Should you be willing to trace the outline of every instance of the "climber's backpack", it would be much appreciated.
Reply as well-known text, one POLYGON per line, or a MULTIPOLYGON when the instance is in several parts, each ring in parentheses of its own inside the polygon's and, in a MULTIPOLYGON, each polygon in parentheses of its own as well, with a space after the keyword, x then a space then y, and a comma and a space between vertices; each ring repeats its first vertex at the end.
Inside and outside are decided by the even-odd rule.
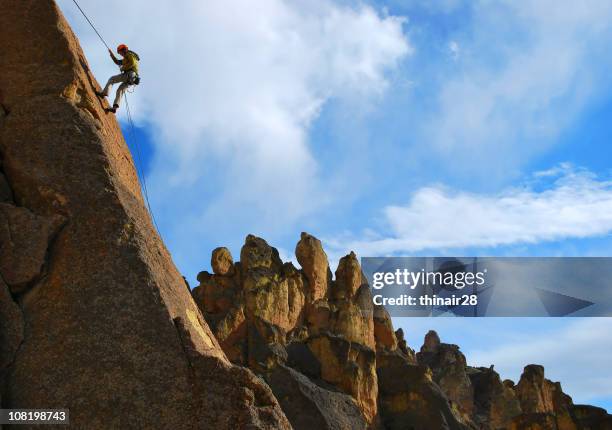
MULTIPOLYGON (((132 84, 135 85, 139 85, 141 80, 140 76, 137 73, 136 76, 133 81, 132 84)), ((139 55, 135 52, 131 50, 129 50, 129 53, 133 54, 138 62, 140 59, 139 55)))

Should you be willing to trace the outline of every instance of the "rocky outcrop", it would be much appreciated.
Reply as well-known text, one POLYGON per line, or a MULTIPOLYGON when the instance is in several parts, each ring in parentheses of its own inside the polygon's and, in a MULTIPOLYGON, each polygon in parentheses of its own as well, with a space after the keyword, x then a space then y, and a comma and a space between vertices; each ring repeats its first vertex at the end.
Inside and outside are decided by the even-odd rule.
POLYGON ((517 417, 514 421, 515 426, 528 424, 532 422, 536 423, 552 421, 558 430, 576 430, 580 428, 578 421, 574 413, 574 406, 571 397, 563 393, 559 382, 552 382, 544 377, 544 368, 539 365, 528 365, 524 369, 519 382, 514 389, 521 406, 523 416, 517 417))
POLYGON ((607 413, 605 409, 587 405, 575 405, 573 409, 574 415, 579 426, 586 430, 612 430, 612 416, 607 413))
POLYGON ((503 381, 494 369, 470 367, 458 346, 442 342, 436 331, 428 332, 418 355, 407 346, 401 329, 394 331, 391 319, 384 307, 373 305, 370 291, 356 255, 352 252, 340 259, 335 277, 331 277, 328 261, 320 241, 303 232, 296 248, 296 254, 303 267, 299 269, 280 260, 278 251, 261 238, 248 235, 240 252, 240 262, 235 262, 227 248, 216 248, 210 261, 214 273, 201 272, 198 277, 200 284, 191 293, 227 355, 235 363, 246 365, 267 381, 294 428, 350 429, 364 428, 430 430, 461 430, 476 429, 491 430, 527 428, 549 430, 583 429, 585 423, 606 421, 610 416, 584 407, 577 409, 558 384, 545 380, 541 366, 527 366, 519 384, 503 381))
POLYGON ((321 387, 303 374, 289 367, 279 365, 268 374, 267 380, 279 401, 285 413, 295 428, 300 429, 361 429, 366 428, 367 424, 355 401, 351 396, 336 390, 331 386, 321 387))
MULTIPOLYGON (((316 398, 328 400, 337 397, 334 393, 320 394, 330 389, 347 394, 358 407, 351 408, 359 414, 351 419, 374 424, 377 418, 377 386, 373 309, 370 293, 355 255, 351 254, 341 260, 336 281, 332 281, 327 258, 318 239, 303 232, 295 252, 306 268, 299 270, 292 265, 281 261, 277 250, 260 238, 248 235, 240 253, 240 262, 234 263, 231 269, 220 271, 212 264, 214 274, 203 272, 198 275, 200 283, 193 291, 193 295, 227 355, 234 363, 247 365, 270 382, 283 366, 300 370, 319 386, 316 398)), ((225 249, 223 260, 233 261, 232 256, 225 249)), ((284 405, 289 411, 296 407, 285 400, 284 405)), ((296 380, 295 387, 304 387, 303 380, 296 380)), ((219 251, 214 251, 212 261, 217 262, 219 251)), ((277 390, 281 386, 277 383, 271 386, 277 390)), ((321 408, 334 410, 326 404, 321 408)), ((293 421, 294 426, 303 425, 293 421)))
POLYGON ((249 370, 231 365, 190 295, 169 254, 154 229, 144 204, 133 161, 115 117, 104 112, 105 104, 93 94, 98 87, 77 40, 53 0, 5 0, 0 3, 0 39, 7 42, 0 51, 0 90, 2 94, 0 114, 0 306, 2 349, 2 408, 69 408, 71 423, 75 428, 117 428, 127 426, 142 428, 290 428, 289 424, 267 385, 249 370))
POLYGON ((440 388, 433 380, 431 370, 426 367, 413 363, 399 351, 378 351, 377 356, 377 368, 379 383, 379 400, 381 407, 381 415, 385 428, 392 430, 408 429, 423 430, 433 428, 443 430, 462 430, 467 428, 456 416, 449 401, 440 388))
POLYGON ((327 256, 323 249, 320 241, 314 237, 306 233, 302 233, 301 238, 296 247, 295 253, 298 261, 302 267, 305 275, 308 280, 308 302, 313 303, 320 299, 326 298, 328 293, 328 288, 331 281, 331 273, 328 262, 327 256))
POLYGON ((459 350, 459 346, 449 344, 441 343, 437 333, 432 330, 426 334, 423 346, 417 356, 418 363, 431 369, 433 378, 449 400, 452 408, 459 420, 465 423, 470 423, 474 410, 474 391, 470 380, 467 374, 467 365, 465 357, 459 350))
POLYGON ((474 393, 474 411, 473 420, 478 428, 489 429, 501 429, 508 428, 512 422, 512 419, 521 413, 521 408, 520 403, 515 394, 511 381, 502 382, 498 373, 492 368, 468 368, 468 373, 474 393))

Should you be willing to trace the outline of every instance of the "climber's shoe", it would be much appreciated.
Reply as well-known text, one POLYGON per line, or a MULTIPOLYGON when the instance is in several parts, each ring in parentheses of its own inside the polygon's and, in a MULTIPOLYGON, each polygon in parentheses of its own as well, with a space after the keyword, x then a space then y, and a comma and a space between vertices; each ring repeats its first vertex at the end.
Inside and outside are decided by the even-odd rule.
POLYGON ((105 98, 103 97, 107 97, 107 94, 104 93, 99 91, 95 91, 95 94, 100 97, 105 98))
POLYGON ((119 105, 115 104, 114 104, 112 108, 106 108, 106 112, 109 112, 116 113, 116 112, 119 107, 119 105))

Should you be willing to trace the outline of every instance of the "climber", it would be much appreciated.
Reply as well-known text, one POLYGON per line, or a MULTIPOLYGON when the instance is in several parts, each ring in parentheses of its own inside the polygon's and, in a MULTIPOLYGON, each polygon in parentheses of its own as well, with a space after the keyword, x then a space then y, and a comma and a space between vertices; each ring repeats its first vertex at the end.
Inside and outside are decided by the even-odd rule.
POLYGON ((110 49, 109 50, 110 55, 115 64, 120 65, 121 74, 110 77, 102 92, 96 91, 96 94, 101 97, 107 97, 112 85, 119 83, 121 84, 117 90, 112 108, 106 108, 108 112, 116 113, 116 111, 119 107, 120 100, 127 88, 132 85, 138 85, 140 81, 140 78, 138 74, 139 56, 134 52, 128 49, 127 45, 121 44, 117 47, 117 51, 123 58, 118 60, 110 49))

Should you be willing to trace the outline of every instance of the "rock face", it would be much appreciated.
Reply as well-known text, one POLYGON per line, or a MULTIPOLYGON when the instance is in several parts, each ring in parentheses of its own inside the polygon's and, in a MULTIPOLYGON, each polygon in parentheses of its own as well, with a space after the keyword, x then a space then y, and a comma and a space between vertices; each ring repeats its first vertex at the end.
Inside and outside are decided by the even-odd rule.
MULTIPOLYGON (((2 408, 70 408, 71 424, 77 428, 120 428, 128 423, 137 428, 290 428, 269 387, 248 370, 231 365, 195 304, 154 228, 145 207, 132 159, 115 117, 104 112, 105 105, 93 94, 98 87, 75 37, 53 0, 3 0, 0 4, 0 40, 7 41, 0 51, 0 160, 0 287, 2 408)), ((222 271, 226 262, 221 258, 218 266, 222 271)))
POLYGON ((474 422, 482 428, 499 429, 509 427, 513 418, 522 413, 520 403, 513 389, 513 385, 510 380, 506 383, 502 382, 498 373, 491 368, 469 368, 468 372, 474 393, 474 422))
POLYGON ((429 331, 425 337, 424 344, 417 356, 418 363, 431 369, 434 381, 437 383, 450 401, 453 409, 458 417, 464 422, 470 422, 474 411, 474 391, 470 380, 466 373, 467 367, 465 356, 459 350, 459 346, 441 343, 437 333, 433 331, 429 331))
MULTIPOLYGON (((338 401, 338 392, 346 394, 343 398, 344 409, 354 413, 349 421, 373 424, 377 418, 377 386, 373 310, 369 288, 363 282, 360 266, 354 254, 345 257, 340 264, 338 281, 332 281, 327 258, 318 239, 304 233, 296 248, 296 253, 306 268, 298 271, 292 264, 281 261, 277 250, 260 238, 248 235, 240 253, 240 261, 222 274, 202 272, 198 277, 200 284, 193 291, 193 295, 227 355, 234 363, 247 365, 272 383, 272 389, 287 388, 278 383, 278 374, 293 376, 284 367, 296 369, 309 377, 317 387, 315 398, 333 403, 338 401)), ((314 393, 312 389, 305 390, 304 378, 292 378, 295 391, 314 393)), ((293 399, 282 401, 288 411, 295 410, 299 405, 290 403, 293 399)), ((330 422, 345 422, 321 418, 329 428, 338 428, 330 422)), ((331 404, 321 405, 322 410, 334 410, 331 404)), ((304 425, 295 420, 295 414, 288 414, 294 418, 294 426, 304 425)), ((232 257, 226 251, 225 261, 231 261, 232 257)))
POLYGON ((517 385, 501 379, 492 368, 470 368, 458 346, 443 343, 436 332, 428 332, 418 355, 405 342, 402 329, 395 331, 387 310, 374 304, 356 255, 351 252, 340 260, 334 278, 320 240, 303 232, 295 250, 301 269, 280 260, 278 251, 260 238, 248 235, 237 263, 227 248, 214 249, 211 260, 212 273, 202 272, 191 295, 151 222, 143 201, 133 162, 114 116, 104 113, 105 104, 93 94, 98 87, 74 35, 53 0, 3 0, 0 4, 0 40, 11 40, 0 51, 0 407, 5 408, 68 408, 74 428, 269 429, 408 429, 416 430, 513 429, 571 430, 612 429, 612 417, 602 409, 574 404, 557 383, 546 380, 542 366, 528 365, 517 385))
POLYGON ((563 393, 559 382, 552 382, 544 377, 544 367, 537 365, 526 366, 518 384, 516 385, 515 390, 518 399, 520 403, 523 414, 524 415, 515 419, 514 424, 516 428, 522 428, 519 426, 534 422, 547 421, 552 421, 559 430, 572 430, 581 428, 574 412, 574 406, 571 397, 563 393))
POLYGON ((596 408, 574 406, 559 384, 546 380, 542 366, 528 365, 518 384, 501 380, 494 368, 471 368, 457 345, 444 343, 435 331, 428 332, 418 355, 407 346, 401 329, 395 331, 388 313, 382 306, 373 306, 370 291, 355 254, 351 253, 341 258, 333 279, 320 240, 303 232, 296 248, 296 256, 303 266, 299 269, 280 260, 278 251, 261 238, 248 235, 240 252, 240 261, 235 263, 227 248, 213 250, 211 265, 215 273, 201 272, 198 277, 200 284, 191 293, 227 355, 234 363, 246 365, 267 381, 294 429, 376 429, 401 430, 536 429, 547 430, 604 429, 611 418, 608 414, 596 408))

